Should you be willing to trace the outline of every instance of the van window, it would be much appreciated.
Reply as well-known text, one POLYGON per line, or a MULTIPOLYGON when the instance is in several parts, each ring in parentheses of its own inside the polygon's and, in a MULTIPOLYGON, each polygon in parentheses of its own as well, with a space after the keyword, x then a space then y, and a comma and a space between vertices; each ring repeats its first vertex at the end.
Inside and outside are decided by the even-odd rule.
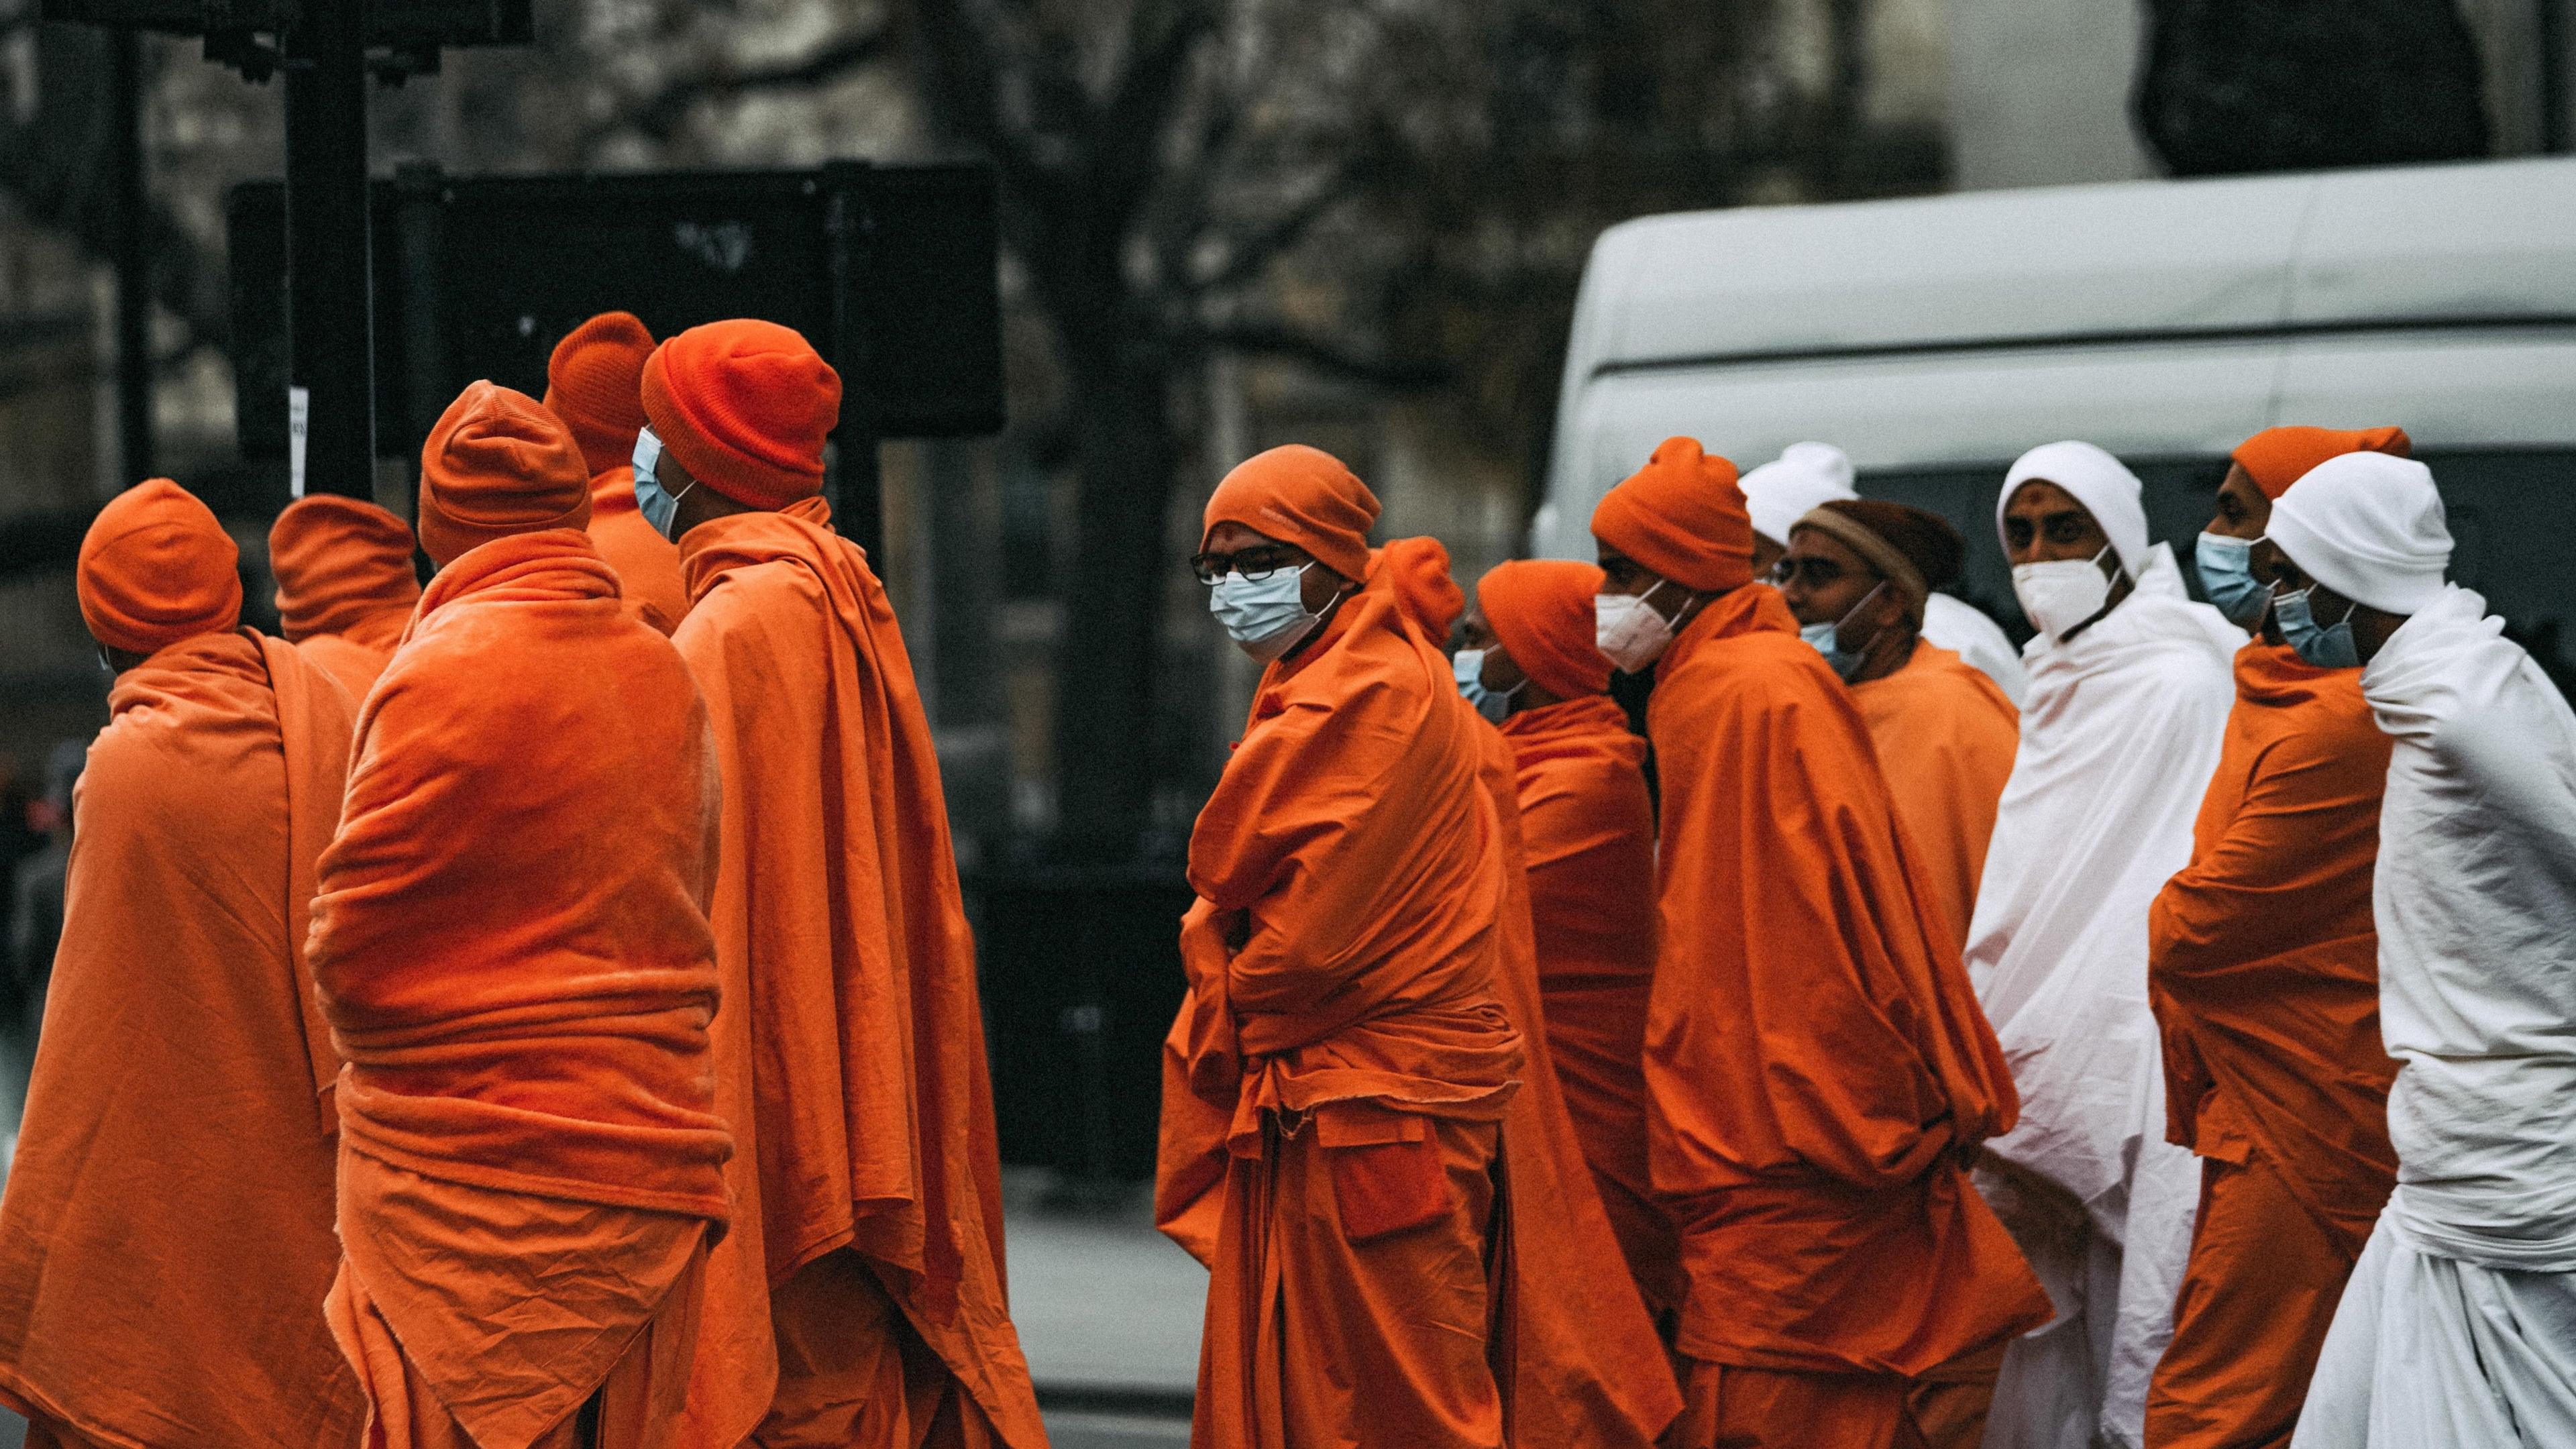
MULTIPOLYGON (((2486 596, 2490 611, 2505 616, 2508 635, 2530 650, 2566 694, 2576 692, 2576 515, 2576 449, 2497 450, 2419 452, 2441 486, 2455 543, 2452 577, 2486 596)), ((2007 462, 1983 467, 1872 471, 1858 482, 1864 495, 1912 504, 1939 513, 1959 529, 1967 545, 1967 563, 1956 593, 1997 619, 2018 644, 2032 633, 2012 594, 2009 566, 1994 523, 1996 499, 2007 462)), ((2151 538, 2170 542, 2195 597, 2202 597, 2193 563, 2193 542, 2211 517, 2228 460, 2216 457, 2148 460, 2124 459, 2143 480, 2151 538)))

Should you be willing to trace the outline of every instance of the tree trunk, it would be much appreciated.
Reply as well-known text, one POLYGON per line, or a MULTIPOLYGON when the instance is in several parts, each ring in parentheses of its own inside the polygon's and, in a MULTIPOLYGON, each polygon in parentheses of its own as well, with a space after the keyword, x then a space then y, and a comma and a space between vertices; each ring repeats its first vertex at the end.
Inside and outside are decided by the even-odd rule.
POLYGON ((1059 785, 1058 854, 1096 865, 1132 860, 1149 821, 1154 778, 1155 676, 1165 592, 1178 566, 1163 545, 1177 466, 1172 439, 1168 364, 1097 336, 1067 347, 1076 383, 1078 489, 1076 552, 1067 579, 1056 675, 1055 772, 1059 785))

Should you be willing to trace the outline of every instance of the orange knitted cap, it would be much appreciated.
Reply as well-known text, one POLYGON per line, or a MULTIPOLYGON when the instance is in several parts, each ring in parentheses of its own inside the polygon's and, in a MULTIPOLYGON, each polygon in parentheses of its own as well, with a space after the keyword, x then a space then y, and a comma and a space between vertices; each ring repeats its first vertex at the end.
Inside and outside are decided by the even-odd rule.
POLYGON ((2269 429, 2250 437, 2231 453, 2267 498, 2278 500, 2299 478, 2329 458, 2357 452, 2376 452, 2407 458, 2411 453, 2411 441, 2401 427, 2385 426, 2354 430, 2339 430, 2305 426, 2288 426, 2269 429))
POLYGON ((294 502, 279 514, 269 533, 270 569, 277 583, 275 599, 285 637, 294 643, 315 635, 340 633, 382 612, 410 609, 420 593, 412 558, 414 542, 411 527, 395 514, 367 501, 316 493, 294 502))
POLYGON ((1593 564, 1566 560, 1514 560, 1496 566, 1480 579, 1475 592, 1487 624, 1507 654, 1531 681, 1560 698, 1571 699, 1607 692, 1610 666, 1596 644, 1595 599, 1607 581, 1603 572, 1593 564))
POLYGON ((237 628, 243 596, 238 569, 238 548, 203 502, 169 479, 156 478, 129 489, 107 504, 90 526, 77 555, 76 592, 81 613, 93 637, 109 648, 144 656, 185 639, 237 628))
POLYGON ((641 397, 648 423, 665 448, 694 479, 735 502, 757 509, 779 510, 822 491, 824 441, 838 421, 842 391, 839 376, 798 332, 767 321, 736 319, 690 328, 655 348, 642 370, 641 397))
POLYGON ((1734 465, 1723 457, 1705 454, 1696 439, 1674 436, 1658 446, 1646 466, 1611 490, 1596 508, 1590 524, 1594 538, 1662 577, 1701 593, 1725 592, 1751 582, 1751 525, 1734 465))
POLYGON ((1208 534, 1220 523, 1232 522, 1280 542, 1300 547, 1330 570, 1356 582, 1368 576, 1371 560, 1365 534, 1381 512, 1378 499, 1341 461, 1316 447, 1288 444, 1262 452, 1236 466, 1213 492, 1203 514, 1202 551, 1208 534))
POLYGON ((642 322, 630 312, 612 311, 588 319, 562 338, 550 355, 543 405, 558 415, 571 431, 593 477, 631 461, 636 436, 646 421, 640 398, 641 372, 656 343, 642 322))
POLYGON ((524 394, 482 379, 470 385, 446 410, 424 443, 417 527, 423 550, 442 567, 476 546, 502 537, 557 528, 584 528, 590 515, 589 473, 568 429, 557 416, 524 394))

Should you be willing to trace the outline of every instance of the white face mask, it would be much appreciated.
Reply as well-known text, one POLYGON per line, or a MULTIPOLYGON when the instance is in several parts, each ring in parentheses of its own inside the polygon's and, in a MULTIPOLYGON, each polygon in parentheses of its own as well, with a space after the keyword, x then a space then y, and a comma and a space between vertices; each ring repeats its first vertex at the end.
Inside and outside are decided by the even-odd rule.
POLYGON ((1265 664, 1276 660, 1306 637, 1321 620, 1321 613, 1308 613, 1302 604, 1302 576, 1311 563, 1298 569, 1279 568, 1258 579, 1246 579, 1239 571, 1227 574, 1211 586, 1210 610, 1244 652, 1265 664))
POLYGON ((2025 614, 2036 628, 2055 641, 2102 612, 2108 601, 2112 582, 2099 565, 2112 550, 2108 544, 2090 560, 2063 560, 2017 565, 2012 569, 2014 590, 2025 614))
POLYGON ((1604 594, 1596 596, 1596 648, 1621 672, 1637 674, 1652 666, 1673 640, 1672 625, 1648 603, 1665 582, 1660 580, 1642 596, 1604 594))

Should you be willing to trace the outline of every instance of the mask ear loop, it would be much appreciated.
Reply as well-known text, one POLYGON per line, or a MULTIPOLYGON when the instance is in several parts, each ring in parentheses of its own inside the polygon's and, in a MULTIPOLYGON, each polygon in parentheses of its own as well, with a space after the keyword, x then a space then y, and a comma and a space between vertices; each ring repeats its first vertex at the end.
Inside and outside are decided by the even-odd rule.
MULTIPOLYGON (((1835 623, 1835 644, 1840 647, 1842 626, 1871 602, 1891 582, 1883 576, 1880 581, 1835 623)), ((1856 653, 1865 656, 1873 649, 1890 626, 1882 625, 1856 653)))

